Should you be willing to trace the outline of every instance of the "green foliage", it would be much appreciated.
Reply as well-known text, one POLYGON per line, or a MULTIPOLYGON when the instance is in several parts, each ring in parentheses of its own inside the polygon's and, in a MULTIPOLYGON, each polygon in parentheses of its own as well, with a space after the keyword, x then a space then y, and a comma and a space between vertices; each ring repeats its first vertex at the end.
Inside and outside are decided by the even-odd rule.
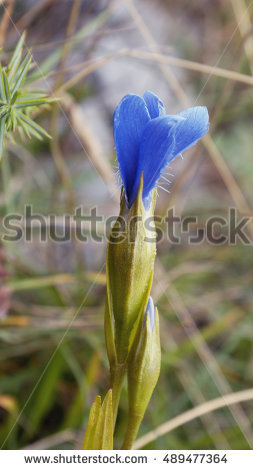
MULTIPOLYGON (((26 135, 29 139, 32 136, 40 140, 45 137, 50 138, 49 134, 29 116, 40 106, 44 106, 57 100, 47 97, 44 93, 27 88, 27 82, 29 78, 28 73, 33 67, 31 51, 29 51, 23 56, 24 43, 25 39, 25 33, 23 33, 17 44, 10 61, 7 66, 0 65, 0 158, 1 160, 4 144, 4 140, 6 133, 9 138, 13 138, 13 133, 17 130, 22 138, 26 135)), ((32 82, 29 79, 29 84, 32 82)))
POLYGON ((97 396, 91 408, 88 424, 84 439, 83 446, 83 450, 113 450, 113 424, 112 401, 112 390, 109 390, 104 400, 102 407, 101 406, 101 397, 97 396))
POLYGON ((50 413, 50 409, 54 400, 57 395, 57 387, 59 387, 59 381, 62 374, 66 367, 66 362, 65 364, 64 358, 60 349, 52 356, 51 362, 47 363, 41 375, 41 379, 40 386, 35 391, 28 408, 29 422, 29 431, 32 434, 38 430, 42 420, 44 416, 48 413, 50 413))

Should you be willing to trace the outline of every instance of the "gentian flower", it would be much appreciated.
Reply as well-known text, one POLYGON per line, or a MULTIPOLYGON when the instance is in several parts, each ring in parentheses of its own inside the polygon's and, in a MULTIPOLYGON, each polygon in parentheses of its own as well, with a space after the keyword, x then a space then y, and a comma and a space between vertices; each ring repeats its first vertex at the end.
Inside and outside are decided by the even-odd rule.
POLYGON ((168 165, 173 160, 185 150, 192 146, 205 135, 209 128, 209 120, 207 108, 200 106, 189 108, 175 115, 167 115, 162 101, 152 92, 146 91, 143 98, 133 94, 126 95, 115 110, 113 121, 113 127, 117 158, 121 179, 123 184, 125 199, 129 209, 136 199, 140 182, 141 174, 143 174, 143 199, 144 207, 149 207, 152 195, 152 191, 168 165))

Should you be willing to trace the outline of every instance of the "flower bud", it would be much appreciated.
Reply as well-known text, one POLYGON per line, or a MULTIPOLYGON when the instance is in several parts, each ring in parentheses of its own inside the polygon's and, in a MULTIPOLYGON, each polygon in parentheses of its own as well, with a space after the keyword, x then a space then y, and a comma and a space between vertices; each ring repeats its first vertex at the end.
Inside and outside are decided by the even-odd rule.
POLYGON ((143 320, 140 324, 128 358, 128 388, 129 408, 128 427, 125 440, 122 449, 130 449, 135 438, 156 384, 160 373, 161 352, 160 345, 159 324, 158 311, 154 308, 153 299, 149 297, 147 308, 143 320))
POLYGON ((156 236, 154 222, 155 191, 149 208, 145 209, 142 199, 143 182, 141 177, 138 196, 129 210, 124 197, 122 197, 119 217, 112 229, 108 245, 107 258, 107 304, 105 316, 105 330, 108 355, 111 367, 117 364, 125 364, 131 344, 135 334, 140 317, 147 304, 152 282, 155 256, 156 252, 156 236))

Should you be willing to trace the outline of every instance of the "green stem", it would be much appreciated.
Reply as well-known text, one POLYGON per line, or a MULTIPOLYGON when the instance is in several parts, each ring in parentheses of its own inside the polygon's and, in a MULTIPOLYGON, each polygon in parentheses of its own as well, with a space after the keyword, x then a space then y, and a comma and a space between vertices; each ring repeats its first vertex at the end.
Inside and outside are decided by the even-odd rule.
POLYGON ((124 441, 121 448, 123 450, 127 450, 132 448, 134 442, 138 432, 141 423, 144 416, 129 414, 128 420, 128 424, 126 433, 124 441))
POLYGON ((118 410, 119 401, 122 387, 126 370, 125 364, 117 364, 113 370, 111 372, 111 378, 112 398, 113 416, 114 422, 114 426, 115 426, 118 410))
POLYGON ((5 202, 5 207, 6 213, 7 215, 12 213, 14 209, 13 210, 12 204, 10 190, 11 169, 10 168, 8 152, 5 152, 1 163, 2 177, 3 186, 5 202))

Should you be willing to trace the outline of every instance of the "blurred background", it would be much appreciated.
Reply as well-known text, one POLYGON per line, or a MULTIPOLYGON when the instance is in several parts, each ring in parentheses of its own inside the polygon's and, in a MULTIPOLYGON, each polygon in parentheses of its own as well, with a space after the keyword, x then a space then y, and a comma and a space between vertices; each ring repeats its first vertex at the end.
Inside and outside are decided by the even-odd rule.
MULTIPOLYGON (((37 113, 36 119, 52 136, 53 140, 6 141, 0 184, 1 233, 4 234, 3 219, 8 212, 24 215, 25 204, 31 204, 33 213, 57 216, 57 229, 61 235, 63 215, 74 213, 74 208, 81 206, 85 213, 96 206, 99 216, 118 215, 119 203, 112 125, 113 110, 126 93, 143 94, 146 89, 153 91, 164 101, 168 113, 176 113, 189 106, 205 105, 209 108, 211 128, 208 136, 171 165, 170 194, 160 189, 157 204, 157 215, 165 215, 173 206, 177 215, 198 215, 198 223, 190 226, 193 234, 214 214, 228 218, 228 207, 236 208, 238 220, 244 215, 251 216, 252 197, 253 51, 253 4, 248 0, 177 0, 96 1, 88 0, 1 0, 0 34, 1 62, 7 62, 22 32, 27 30, 26 47, 33 50, 34 66, 42 77, 32 86, 42 89, 49 95, 61 97, 61 102, 37 113)), ((106 238, 97 244, 87 231, 88 241, 84 244, 75 239, 63 242, 41 241, 35 223, 31 241, 0 242, 0 442, 3 449, 71 449, 80 448, 91 404, 96 394, 105 395, 109 379, 103 329, 105 281, 106 238)), ((253 401, 240 402, 209 412, 207 403, 212 399, 253 387, 252 248, 238 240, 233 244, 214 245, 205 241, 195 246, 183 235, 179 245, 173 245, 166 239, 159 243, 152 294, 160 314, 162 353, 161 375, 139 433, 141 437, 178 415, 201 404, 206 404, 206 411, 202 416, 150 440, 146 449, 253 449, 253 401)), ((120 443, 125 429, 127 416, 127 395, 124 389, 117 424, 116 441, 120 443)), ((252 237, 253 226, 249 222, 246 233, 252 237)))

